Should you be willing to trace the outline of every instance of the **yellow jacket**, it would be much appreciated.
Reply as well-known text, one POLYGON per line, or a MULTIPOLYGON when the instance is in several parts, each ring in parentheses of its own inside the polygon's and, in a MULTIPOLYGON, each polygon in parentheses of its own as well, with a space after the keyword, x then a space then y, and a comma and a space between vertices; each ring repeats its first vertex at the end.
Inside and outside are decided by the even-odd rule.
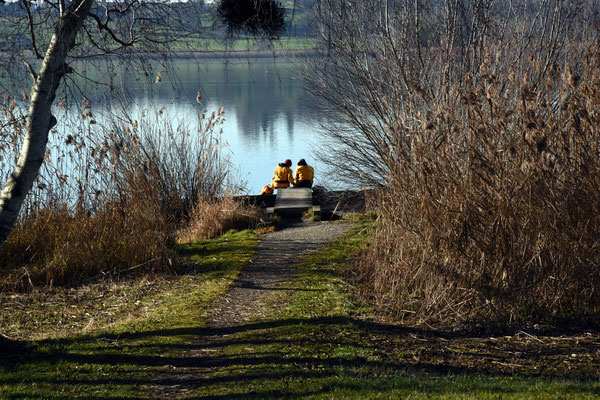
POLYGON ((290 186, 290 184, 294 182, 292 171, 290 168, 283 164, 279 164, 275 169, 274 176, 272 182, 272 187, 277 188, 286 188, 290 186))
POLYGON ((314 171, 313 167, 306 165, 301 165, 296 168, 295 173, 295 183, 299 183, 298 182, 303 180, 308 181, 313 181, 314 179, 314 171))

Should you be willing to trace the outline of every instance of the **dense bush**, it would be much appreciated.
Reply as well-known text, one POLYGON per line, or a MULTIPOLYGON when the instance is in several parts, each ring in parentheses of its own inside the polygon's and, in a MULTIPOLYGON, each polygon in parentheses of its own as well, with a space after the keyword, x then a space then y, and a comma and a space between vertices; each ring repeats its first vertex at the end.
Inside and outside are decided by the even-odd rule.
POLYGON ((536 87, 526 80, 500 74, 492 63, 482 65, 477 80, 470 76, 451 90, 453 101, 422 117, 422 127, 389 126, 394 136, 410 138, 402 146, 392 146, 388 161, 393 168, 388 186, 376 196, 381 217, 376 242, 365 255, 359 273, 362 280, 367 282, 381 302, 399 315, 430 323, 470 322, 526 325, 534 323, 563 324, 600 324, 600 178, 600 58, 595 48, 590 48, 580 69, 572 70, 568 65, 555 65, 545 81, 536 87))
POLYGON ((416 8, 405 2, 381 2, 374 0, 323 0, 316 11, 319 57, 305 76, 320 110, 333 121, 325 125, 324 158, 334 169, 336 177, 349 183, 382 188, 373 200, 379 210, 378 235, 355 273, 385 309, 418 323, 439 324, 477 323, 489 327, 494 325, 577 324, 600 323, 600 250, 597 239, 599 228, 599 113, 598 3, 585 0, 562 2, 423 0, 416 8))
POLYGON ((268 39, 278 39, 285 30, 285 9, 280 2, 273 0, 223 0, 219 2, 217 9, 221 22, 226 25, 230 33, 248 32, 254 35, 262 36, 268 39))

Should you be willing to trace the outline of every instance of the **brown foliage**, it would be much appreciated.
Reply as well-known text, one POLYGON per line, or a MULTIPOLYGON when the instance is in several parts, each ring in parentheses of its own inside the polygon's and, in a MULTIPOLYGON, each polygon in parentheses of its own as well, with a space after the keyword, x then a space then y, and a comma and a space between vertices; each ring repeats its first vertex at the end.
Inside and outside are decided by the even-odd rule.
POLYGON ((193 210, 191 218, 188 224, 178 232, 177 239, 180 242, 190 242, 198 240, 214 238, 232 229, 240 230, 255 227, 264 219, 264 211, 258 208, 245 206, 240 202, 236 202, 231 196, 227 196, 220 199, 212 201, 205 199, 199 199, 193 210))
MULTIPOLYGON (((2 283, 0 289, 28 290, 43 285, 71 285, 99 278, 117 279, 125 275, 168 270, 176 259, 173 248, 178 229, 192 221, 185 240, 212 237, 230 228, 246 228, 252 225, 257 213, 235 204, 231 199, 214 201, 225 194, 230 167, 215 129, 220 129, 222 110, 208 117, 200 116, 196 133, 184 125, 174 126, 161 109, 155 117, 142 115, 138 120, 118 119, 108 128, 92 119, 89 103, 84 101, 78 134, 68 135, 64 142, 49 148, 44 171, 30 197, 22 217, 0 251, 2 283)), ((0 150, 6 156, 18 145, 21 126, 14 125, 15 136, 1 135, 0 150)))
POLYGON ((477 322, 525 325, 535 323, 561 324, 570 323, 599 325, 600 321, 600 244, 600 153, 600 58, 595 48, 590 48, 581 67, 577 71, 568 64, 557 66, 544 82, 536 85, 496 73, 492 64, 485 67, 479 76, 469 77, 452 89, 450 101, 422 119, 429 122, 409 127, 400 124, 392 129, 394 137, 407 138, 391 145, 388 163, 393 166, 388 187, 376 195, 381 216, 376 241, 364 256, 358 273, 360 279, 367 283, 381 303, 397 314, 421 323, 452 323, 477 322))
POLYGON ((175 255, 170 248, 169 227, 166 220, 154 203, 147 199, 131 198, 126 205, 112 205, 92 216, 82 211, 71 212, 65 207, 55 210, 44 210, 21 221, 0 250, 0 255, 7 275, 3 281, 3 288, 27 290, 36 286, 72 284, 104 276, 115 278, 139 268, 146 272, 168 269, 175 255))

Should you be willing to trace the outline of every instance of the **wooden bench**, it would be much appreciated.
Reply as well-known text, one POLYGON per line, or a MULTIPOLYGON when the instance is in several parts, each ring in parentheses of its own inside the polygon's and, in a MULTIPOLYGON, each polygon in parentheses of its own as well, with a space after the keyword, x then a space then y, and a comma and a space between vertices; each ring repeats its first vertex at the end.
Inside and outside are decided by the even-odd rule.
POLYGON ((284 188, 282 189, 277 189, 277 193, 274 207, 267 207, 267 213, 271 214, 277 213, 281 214, 300 214, 312 208, 315 215, 320 215, 320 206, 313 205, 312 192, 311 188, 284 188))

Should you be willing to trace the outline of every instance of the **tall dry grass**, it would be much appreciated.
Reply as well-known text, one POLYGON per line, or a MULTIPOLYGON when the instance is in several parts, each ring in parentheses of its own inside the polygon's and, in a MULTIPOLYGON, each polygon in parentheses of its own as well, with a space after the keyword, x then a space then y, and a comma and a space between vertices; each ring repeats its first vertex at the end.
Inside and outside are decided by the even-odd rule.
POLYGON ((0 251, 3 262, 3 278, 0 287, 4 290, 29 290, 36 287, 59 285, 73 285, 103 278, 118 279, 123 276, 135 272, 155 272, 169 270, 176 258, 171 245, 172 237, 168 223, 154 204, 143 199, 134 199, 124 208, 111 207, 92 216, 82 211, 70 211, 66 207, 58 210, 43 210, 20 221, 8 240, 0 251))
POLYGON ((115 169, 116 178, 113 182, 117 193, 130 193, 130 180, 143 181, 155 191, 164 214, 178 221, 185 221, 189 219, 197 201, 201 199, 211 200, 224 196, 230 186, 240 183, 233 182, 232 169, 227 151, 226 141, 222 138, 221 126, 224 119, 224 109, 208 114, 200 113, 194 127, 191 120, 176 121, 161 108, 154 114, 142 113, 139 118, 115 119, 111 122, 102 142, 97 144, 100 153, 107 152, 115 169))
MULTIPOLYGON (((170 269, 177 262, 173 247, 178 231, 197 220, 198 204, 211 203, 224 196, 230 183, 231 167, 220 137, 224 110, 207 115, 199 115, 197 123, 175 121, 162 108, 154 113, 143 112, 135 117, 112 110, 110 115, 96 116, 85 99, 79 108, 79 118, 69 121, 69 133, 58 140, 51 140, 43 169, 29 197, 16 227, 0 250, 0 287, 4 290, 24 290, 47 285, 70 285, 101 278, 116 279, 134 273, 148 273, 170 269)), ((23 120, 16 101, 6 96, 3 111, 6 124, 1 127, 0 148, 3 175, 7 174, 20 144, 23 120)), ((219 215, 205 214, 203 226, 195 226, 195 235, 209 237, 231 225, 240 226, 223 220, 219 215)), ((245 211, 238 207, 231 210, 242 215, 245 211)), ((224 218, 236 219, 235 214, 224 218)))
POLYGON ((247 206, 240 202, 234 200, 232 196, 228 195, 212 201, 201 197, 197 202, 192 212, 190 220, 183 228, 178 231, 177 238, 178 242, 192 242, 198 240, 214 238, 232 229, 239 230, 251 228, 256 228, 266 217, 265 212, 259 208, 254 206, 247 206))
MULTIPOLYGON (((368 285, 370 291, 390 312, 416 323, 443 324, 520 325, 546 324, 563 326, 600 325, 600 110, 600 58, 597 46, 591 46, 580 65, 554 65, 544 81, 530 82, 526 74, 518 78, 512 73, 501 73, 506 64, 485 61, 477 75, 469 75, 449 92, 449 100, 437 109, 410 116, 420 124, 398 123, 387 128, 397 142, 391 144, 387 162, 393 166, 388 186, 376 195, 380 216, 376 241, 363 256, 356 276, 368 285)), ((531 59, 532 69, 540 64, 531 59)))

